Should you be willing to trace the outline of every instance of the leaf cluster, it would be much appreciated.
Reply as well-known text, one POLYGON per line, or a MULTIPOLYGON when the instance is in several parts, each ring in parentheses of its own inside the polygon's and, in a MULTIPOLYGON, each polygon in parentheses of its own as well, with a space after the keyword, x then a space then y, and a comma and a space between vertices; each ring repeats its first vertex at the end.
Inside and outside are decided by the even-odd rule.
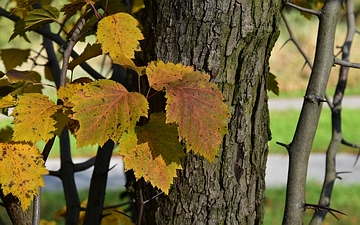
MULTIPOLYGON (((139 66, 134 63, 135 52, 141 51, 140 40, 144 39, 137 20, 131 15, 124 12, 125 8, 120 5, 113 5, 115 1, 88 1, 76 0, 59 9, 46 4, 38 9, 30 9, 25 5, 19 4, 15 11, 25 11, 21 19, 16 22, 14 31, 10 38, 12 40, 19 35, 26 38, 26 32, 36 30, 46 24, 55 22, 65 28, 60 18, 62 12, 66 22, 78 15, 85 20, 83 36, 95 34, 97 42, 88 44, 82 54, 70 62, 64 62, 72 72, 81 63, 99 55, 109 56, 113 63, 136 72, 139 78, 147 77, 148 91, 142 94, 140 86, 136 93, 128 91, 123 84, 108 79, 94 80, 86 78, 81 81, 70 82, 58 88, 55 102, 35 88, 42 85, 34 72, 15 70, 16 66, 22 65, 30 56, 30 50, 12 49, 1 49, 1 56, 6 68, 6 72, 1 72, 0 84, 2 88, 0 103, 2 109, 13 108, 11 115, 14 127, 11 139, 6 143, 1 143, 2 153, 0 159, 0 166, 4 172, 0 177, 0 183, 5 194, 11 193, 20 199, 24 210, 29 206, 31 198, 37 194, 37 188, 44 185, 42 175, 47 174, 42 157, 35 144, 40 141, 49 142, 54 136, 59 136, 64 129, 70 130, 77 140, 77 148, 97 144, 102 147, 109 139, 119 144, 119 154, 123 156, 126 170, 134 169, 137 180, 142 177, 167 194, 178 169, 182 169, 180 158, 191 150, 213 162, 220 148, 223 135, 227 133, 227 121, 230 116, 229 109, 223 101, 222 95, 215 84, 209 82, 210 76, 204 72, 194 71, 194 67, 164 62, 160 60, 151 62, 146 66, 139 66), (150 91, 157 93, 165 92, 166 106, 161 113, 152 113, 148 101, 150 91), (148 118, 148 122, 138 127, 140 118, 148 118), (100 15, 100 9, 105 10, 104 14, 100 15)), ((132 11, 137 13, 144 5, 137 3, 132 11)), ((69 37, 76 28, 76 23, 68 32, 69 37)))

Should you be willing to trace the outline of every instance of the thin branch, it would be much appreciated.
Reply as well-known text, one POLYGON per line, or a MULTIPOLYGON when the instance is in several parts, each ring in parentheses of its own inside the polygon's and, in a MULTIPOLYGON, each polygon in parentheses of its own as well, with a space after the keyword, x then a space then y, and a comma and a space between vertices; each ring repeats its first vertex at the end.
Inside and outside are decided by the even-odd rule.
POLYGON ((340 65, 341 66, 353 68, 358 69, 360 69, 360 63, 349 62, 349 61, 341 59, 335 57, 334 60, 334 64, 340 65))
POLYGON ((281 11, 281 15, 284 22, 287 30, 289 34, 290 37, 289 38, 283 45, 283 46, 288 42, 290 41, 294 43, 298 50, 304 58, 311 69, 313 68, 313 65, 310 59, 303 50, 295 37, 290 26, 288 21, 284 12, 284 7, 281 11))
POLYGON ((133 221, 134 221, 134 218, 133 218, 125 213, 117 210, 112 210, 114 211, 125 216, 129 218, 133 221))
POLYGON ((284 4, 291 7, 296 9, 302 12, 305 12, 316 16, 320 16, 321 12, 319 11, 306 8, 302 7, 290 2, 285 2, 284 4))
POLYGON ((61 72, 60 77, 60 86, 64 86, 66 82, 66 75, 68 67, 68 65, 71 53, 74 47, 78 40, 82 37, 81 32, 81 31, 85 24, 85 20, 84 18, 80 20, 76 26, 76 28, 73 33, 69 41, 69 43, 63 55, 63 63, 61 72))

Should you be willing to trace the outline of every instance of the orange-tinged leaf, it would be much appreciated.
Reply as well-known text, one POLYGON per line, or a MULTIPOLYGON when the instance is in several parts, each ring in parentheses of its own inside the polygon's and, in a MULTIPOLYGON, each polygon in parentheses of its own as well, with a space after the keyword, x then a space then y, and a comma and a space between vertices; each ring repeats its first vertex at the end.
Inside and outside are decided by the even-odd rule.
POLYGON ((42 8, 31 11, 23 18, 19 20, 15 23, 15 27, 14 32, 11 36, 9 40, 10 41, 20 34, 24 34, 25 32, 30 30, 34 30, 45 24, 50 23, 56 21, 59 16, 59 10, 56 8, 49 5, 43 5, 42 8))
POLYGON ((180 138, 185 138, 187 149, 199 153, 211 162, 213 161, 221 145, 223 135, 227 133, 227 120, 230 116, 228 107, 224 104, 222 95, 215 84, 209 82, 210 76, 199 72, 192 72, 184 75, 182 80, 165 85, 167 102, 166 109, 167 123, 175 122, 180 127, 178 128, 180 138))
POLYGON ((101 20, 98 25, 97 36, 99 42, 102 46, 102 50, 104 54, 109 53, 111 58, 114 60, 125 61, 120 59, 124 58, 130 59, 134 58, 134 51, 140 51, 140 44, 138 40, 144 39, 143 35, 138 27, 138 21, 130 15, 126 13, 118 13, 106 17, 101 20))
POLYGON ((3 62, 5 66, 6 71, 8 71, 15 68, 16 66, 20 66, 25 62, 26 62, 28 58, 30 55, 30 49, 23 49, 12 48, 8 49, 1 49, 1 57, 3 62))
POLYGON ((101 45, 99 44, 94 44, 92 45, 88 44, 80 56, 73 60, 69 63, 68 68, 69 70, 73 70, 76 66, 84 62, 89 59, 93 58, 102 54, 101 47, 101 45))
POLYGON ((10 71, 6 72, 6 76, 7 76, 10 83, 16 83, 21 82, 28 83, 32 83, 36 82, 35 78, 29 75, 33 72, 31 71, 24 71, 12 70, 8 70, 10 71))
POLYGON ((165 121, 166 118, 165 113, 154 113, 150 115, 150 121, 146 124, 142 126, 136 126, 136 132, 139 140, 138 142, 139 144, 147 142, 151 151, 152 155, 156 158, 157 156, 161 155, 167 165, 171 164, 173 162, 180 164, 180 157, 185 156, 184 150, 181 144, 180 144, 177 130, 177 126, 173 123, 166 124, 165 121))
POLYGON ((74 106, 72 110, 75 112, 72 119, 78 120, 80 124, 80 128, 75 134, 77 141, 77 147, 81 147, 89 145, 94 145, 98 143, 101 147, 109 138, 117 143, 123 132, 133 130, 137 122, 141 116, 147 117, 148 105, 146 98, 139 93, 129 92, 119 83, 109 80, 100 80, 83 85, 69 100, 74 106))
POLYGON ((54 114, 63 107, 56 105, 46 96, 41 94, 33 93, 29 93, 20 96, 18 100, 17 105, 11 115, 15 117, 13 123, 15 125, 14 128, 13 141, 23 141, 28 142, 35 143, 41 140, 47 141, 52 138, 56 131, 56 119, 54 119, 54 114))
POLYGON ((0 143, 1 152, 0 157, 0 178, 0 183, 5 196, 10 193, 19 199, 23 210, 25 211, 29 206, 34 196, 38 194, 38 187, 45 186, 42 175, 49 174, 45 167, 43 159, 36 146, 26 144, 6 143, 0 143))
POLYGON ((138 179, 142 177, 153 185, 157 187, 162 190, 166 194, 168 194, 170 187, 173 182, 173 178, 177 176, 175 171, 178 169, 182 169, 181 165, 174 162, 168 165, 166 164, 161 155, 155 158, 152 156, 148 143, 137 144, 138 140, 134 131, 131 132, 125 134, 121 137, 119 147, 119 154, 125 157, 123 159, 124 165, 126 170, 133 169, 136 178, 138 179))
POLYGON ((185 74, 193 72, 194 70, 192 67, 188 66, 184 66, 180 64, 166 63, 166 64, 162 61, 155 61, 155 62, 148 63, 150 64, 146 67, 146 73, 148 76, 148 78, 150 86, 156 90, 161 91, 165 88, 165 85, 173 82, 182 80, 182 79, 185 74))

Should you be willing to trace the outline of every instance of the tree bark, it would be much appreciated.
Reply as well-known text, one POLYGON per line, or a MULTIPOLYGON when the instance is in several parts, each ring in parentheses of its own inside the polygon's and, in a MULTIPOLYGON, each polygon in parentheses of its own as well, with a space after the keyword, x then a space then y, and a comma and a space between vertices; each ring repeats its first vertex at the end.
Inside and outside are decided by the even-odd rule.
MULTIPOLYGON (((262 224, 264 212, 265 169, 268 150, 268 141, 270 137, 266 83, 269 70, 268 58, 278 35, 278 15, 281 4, 281 0, 225 1, 217 0, 209 1, 187 0, 146 0, 143 25, 145 40, 142 46, 143 52, 142 58, 144 63, 158 59, 168 62, 180 63, 194 66, 196 70, 205 71, 211 75, 211 81, 216 83, 222 92, 226 103, 231 109, 232 117, 229 123, 229 132, 224 138, 223 145, 212 165, 201 156, 190 154, 182 159, 183 170, 178 172, 168 196, 162 195, 145 204, 142 220, 142 224, 262 224)), ((137 187, 142 189, 144 200, 148 199, 158 193, 148 184, 138 182, 137 187)))

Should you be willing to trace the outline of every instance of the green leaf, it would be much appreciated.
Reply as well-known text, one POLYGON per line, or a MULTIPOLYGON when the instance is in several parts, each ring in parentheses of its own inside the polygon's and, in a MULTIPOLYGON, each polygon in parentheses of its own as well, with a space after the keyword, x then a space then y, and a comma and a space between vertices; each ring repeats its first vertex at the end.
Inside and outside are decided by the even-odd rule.
POLYGON ((1 49, 1 57, 5 66, 6 71, 8 71, 15 68, 16 66, 20 66, 25 62, 26 62, 30 54, 30 49, 21 49, 12 48, 8 49, 1 49))
POLYGON ((266 86, 267 86, 267 90, 272 92, 278 96, 279 96, 279 91, 278 82, 276 80, 276 76, 272 73, 270 72, 268 76, 266 86))
POLYGON ((68 68, 69 70, 73 70, 76 66, 86 61, 87 60, 100 55, 102 54, 101 45, 99 44, 94 44, 92 45, 88 44, 81 55, 69 63, 68 68))
POLYGON ((25 32, 30 30, 34 30, 45 24, 50 23, 55 21, 56 22, 59 16, 59 10, 56 8, 49 5, 45 5, 40 9, 36 9, 32 11, 29 12, 27 16, 22 19, 18 20, 15 24, 15 27, 14 32, 11 36, 9 40, 10 41, 20 34, 24 34, 25 32))
POLYGON ((154 113, 150 115, 150 121, 146 124, 142 126, 137 126, 135 130, 138 136, 138 144, 144 143, 148 143, 153 156, 156 157, 161 155, 167 165, 171 164, 173 161, 180 165, 180 157, 185 156, 184 149, 180 143, 176 124, 172 123, 165 124, 166 117, 164 113, 154 113))

